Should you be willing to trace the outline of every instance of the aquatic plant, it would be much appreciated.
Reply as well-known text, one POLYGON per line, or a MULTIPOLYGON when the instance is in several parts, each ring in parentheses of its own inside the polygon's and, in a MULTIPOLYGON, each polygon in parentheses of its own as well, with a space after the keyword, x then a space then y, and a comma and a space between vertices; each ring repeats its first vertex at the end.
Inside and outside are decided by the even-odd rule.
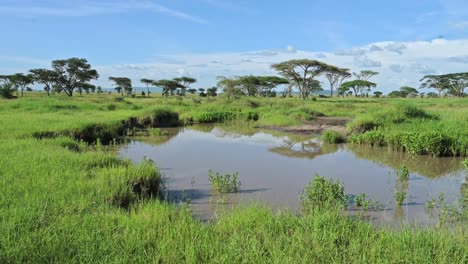
POLYGON ((161 128, 149 128, 148 131, 150 135, 157 136, 167 136, 169 134, 168 131, 160 129, 161 128))
POLYGON ((399 206, 401 206, 406 198, 407 193, 405 192, 407 191, 395 191, 394 195, 396 200, 396 204, 399 206))
POLYGON ((334 181, 333 179, 327 179, 324 177, 316 174, 312 180, 305 186, 304 190, 301 195, 301 201, 304 211, 323 210, 341 208, 346 208, 348 204, 348 200, 346 195, 344 191, 344 187, 338 180, 334 181))
POLYGON ((216 173, 211 170, 209 172, 209 180, 212 185, 213 189, 221 193, 234 193, 238 192, 239 189, 241 184, 238 180, 238 172, 236 172, 232 174, 226 174, 222 175, 221 173, 217 172, 216 173))
POLYGON ((409 179, 409 175, 410 173, 408 169, 405 165, 403 165, 395 171, 399 180, 403 182, 403 181, 407 181, 409 179))

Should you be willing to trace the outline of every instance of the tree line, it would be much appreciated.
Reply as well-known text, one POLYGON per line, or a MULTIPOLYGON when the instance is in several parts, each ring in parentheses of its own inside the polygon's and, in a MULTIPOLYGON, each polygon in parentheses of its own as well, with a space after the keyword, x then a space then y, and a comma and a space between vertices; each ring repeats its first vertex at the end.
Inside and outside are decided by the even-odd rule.
MULTIPOLYGON (((147 87, 146 93, 142 91, 141 96, 150 96, 150 87, 159 87, 162 91, 162 96, 184 96, 188 93, 193 94, 198 93, 201 97, 216 96, 219 86, 228 97, 235 96, 256 96, 269 97, 276 96, 278 88, 283 86, 282 97, 292 96, 293 90, 296 89, 300 98, 307 100, 311 94, 323 90, 322 83, 318 80, 319 76, 327 81, 330 89, 330 97, 334 97, 335 91, 337 96, 348 96, 353 95, 357 97, 368 96, 370 91, 378 85, 369 80, 379 72, 368 70, 352 73, 349 69, 327 64, 321 61, 306 59, 296 59, 270 65, 280 76, 252 76, 218 77, 217 87, 193 89, 191 86, 198 81, 194 78, 184 76, 171 79, 153 80, 144 78, 139 81, 147 87)), ((94 70, 85 58, 71 58, 69 59, 52 61, 51 69, 31 69, 28 74, 18 73, 11 75, 0 75, 0 91, 4 97, 12 96, 11 93, 16 92, 17 96, 24 95, 24 91, 31 90, 31 85, 35 84, 42 85, 45 92, 49 95, 55 93, 64 93, 69 96, 73 96, 74 92, 82 93, 97 92, 103 92, 101 87, 92 85, 91 81, 99 79, 98 71, 94 70)), ((441 75, 426 75, 421 80, 421 89, 426 88, 436 89, 439 93, 430 92, 425 96, 434 97, 444 95, 462 97, 466 96, 465 90, 468 85, 468 73, 453 73, 441 75)), ((116 91, 122 95, 137 95, 129 77, 109 77, 116 91)), ((425 95, 414 88, 405 86, 396 91, 392 91, 388 96, 395 97, 403 97, 425 95)), ((374 97, 380 97, 382 93, 375 90, 374 97)))

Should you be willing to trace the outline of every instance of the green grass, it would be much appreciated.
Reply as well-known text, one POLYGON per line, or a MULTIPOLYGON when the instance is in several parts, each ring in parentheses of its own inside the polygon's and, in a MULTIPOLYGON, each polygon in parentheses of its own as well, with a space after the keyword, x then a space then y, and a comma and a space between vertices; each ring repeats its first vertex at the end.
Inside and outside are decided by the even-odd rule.
MULTIPOLYGON (((27 93, 24 98, 10 100, 0 99, 0 263, 46 263, 91 262, 146 263, 151 262, 174 263, 378 263, 467 263, 466 223, 448 228, 427 229, 406 227, 398 230, 374 227, 369 223, 347 217, 335 210, 311 210, 299 216, 288 211, 274 212, 261 206, 239 208, 207 223, 195 220, 187 209, 159 200, 157 191, 161 186, 159 170, 148 160, 136 165, 117 158, 112 146, 105 147, 93 140, 76 140, 70 137, 69 131, 84 131, 97 125, 119 129, 134 116, 140 125, 146 116, 154 126, 169 125, 160 120, 169 120, 171 126, 176 113, 179 121, 196 120, 206 112, 233 113, 242 120, 249 120, 257 125, 289 125, 312 119, 319 113, 329 116, 344 116, 359 118, 373 109, 387 109, 402 101, 412 103, 439 119, 416 118, 384 128, 393 133, 400 130, 410 132, 429 130, 439 127, 456 135, 463 135, 468 111, 466 101, 459 99, 383 99, 319 99, 315 102, 303 102, 298 99, 258 98, 229 101, 225 98, 205 99, 199 104, 190 99, 160 98, 135 98, 120 100, 112 95, 86 95, 82 97, 47 96, 37 93, 27 93), (38 139, 35 135, 49 131, 53 137, 38 139), (154 113, 166 113, 167 118, 155 118, 154 113)), ((90 139, 104 135, 97 130, 91 129, 90 139)))

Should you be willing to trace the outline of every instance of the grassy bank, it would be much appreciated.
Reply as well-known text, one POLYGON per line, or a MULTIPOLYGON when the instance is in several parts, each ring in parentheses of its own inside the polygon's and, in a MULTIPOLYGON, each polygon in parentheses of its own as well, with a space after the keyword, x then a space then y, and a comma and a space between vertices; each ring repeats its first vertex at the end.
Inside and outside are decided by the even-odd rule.
POLYGON ((434 118, 413 118, 391 125, 385 121, 376 131, 407 131, 448 126, 446 131, 463 134, 466 122, 468 107, 466 101, 445 99, 381 100, 320 99, 316 102, 303 102, 297 99, 243 99, 232 101, 221 98, 205 100, 200 104, 198 100, 169 98, 134 98, 121 100, 111 95, 74 97, 50 97, 34 94, 15 100, 0 100, 0 263, 30 262, 34 263, 69 262, 127 262, 198 263, 202 262, 225 263, 261 263, 265 262, 284 263, 344 262, 365 263, 387 262, 438 263, 465 263, 468 258, 468 244, 466 238, 466 224, 448 229, 442 227, 431 229, 406 228, 401 230, 377 229, 368 223, 351 219, 333 210, 313 211, 299 217, 288 212, 274 213, 260 206, 241 208, 210 223, 202 223, 192 218, 188 209, 158 200, 155 191, 161 184, 158 169, 149 161, 136 165, 117 159, 112 149, 92 143, 105 132, 108 138, 125 136, 134 128, 148 124, 152 126, 173 125, 180 122, 209 122, 241 119, 261 125, 290 125, 313 119, 316 115, 361 117, 372 111, 391 111, 399 103, 412 103, 434 118), (90 138, 76 137, 76 131, 90 138), (428 126, 422 119, 434 123, 428 126))

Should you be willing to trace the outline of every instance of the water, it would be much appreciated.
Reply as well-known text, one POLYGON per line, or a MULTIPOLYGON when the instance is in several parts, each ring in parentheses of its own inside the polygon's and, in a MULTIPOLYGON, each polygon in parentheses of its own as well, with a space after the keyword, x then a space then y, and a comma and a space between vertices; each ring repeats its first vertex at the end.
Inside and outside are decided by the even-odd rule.
MULTIPOLYGON (((120 150, 120 156, 138 162, 147 157, 155 161, 161 169, 169 198, 173 200, 190 198, 193 214, 200 219, 210 219, 240 204, 258 203, 276 209, 300 210, 300 195, 305 185, 316 173, 329 178, 339 179, 344 185, 346 193, 352 195, 366 193, 369 198, 379 201, 383 210, 371 211, 365 214, 376 223, 406 223, 422 225, 434 224, 437 220, 425 211, 424 203, 432 197, 437 198, 441 192, 445 193, 447 203, 454 204, 458 201, 461 187, 465 177, 460 158, 435 158, 427 156, 413 157, 404 153, 390 151, 386 149, 351 145, 336 145, 322 144, 316 135, 297 135, 231 125, 227 126, 198 126, 183 128, 169 129, 170 136, 142 138, 127 145, 120 150), (221 195, 211 192, 211 186, 208 180, 209 169, 224 173, 238 172, 241 183, 240 193, 235 194, 221 195), (395 205, 394 192, 398 184, 395 170, 404 164, 412 171, 406 188, 407 198, 402 208, 395 205)), ((350 207, 349 214, 356 214, 357 210, 350 207)))

